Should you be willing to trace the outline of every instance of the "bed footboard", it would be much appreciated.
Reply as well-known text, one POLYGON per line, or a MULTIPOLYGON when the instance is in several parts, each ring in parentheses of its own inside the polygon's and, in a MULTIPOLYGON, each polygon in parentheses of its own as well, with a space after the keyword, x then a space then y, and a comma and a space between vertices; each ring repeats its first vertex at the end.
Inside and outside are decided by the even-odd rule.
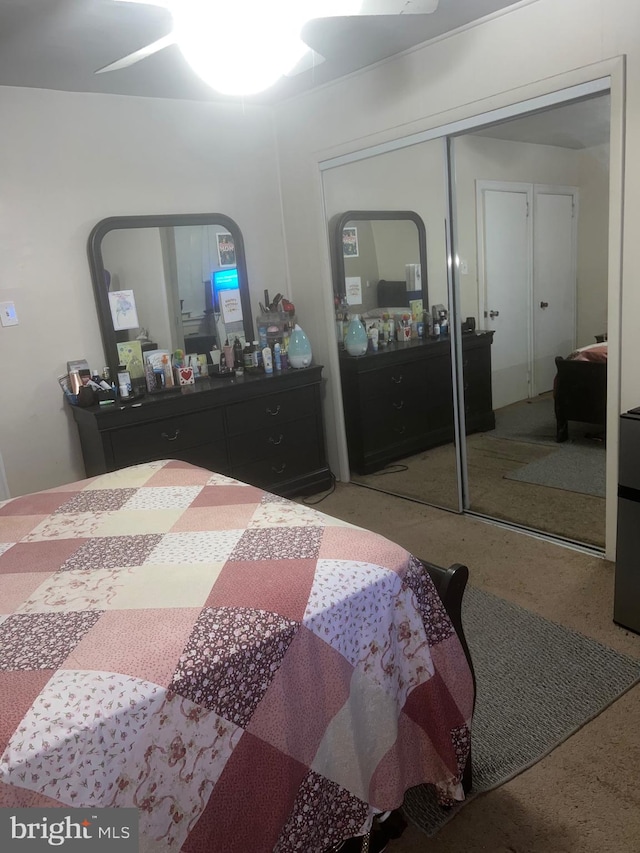
POLYGON ((556 356, 555 360, 557 371, 554 390, 554 400, 556 420, 556 441, 561 442, 568 440, 568 421, 574 421, 605 426, 606 420, 607 378, 607 362, 588 361, 577 359, 564 359, 556 356))
MULTIPOLYGON (((472 659, 465 635, 462 623, 462 602, 469 575, 467 566, 456 563, 446 569, 421 559, 420 561, 428 572, 432 580, 455 629, 462 646, 472 674, 475 694, 476 688, 476 678, 472 659)), ((472 786, 472 757, 470 752, 465 769, 462 781, 464 792, 468 793, 472 786)))

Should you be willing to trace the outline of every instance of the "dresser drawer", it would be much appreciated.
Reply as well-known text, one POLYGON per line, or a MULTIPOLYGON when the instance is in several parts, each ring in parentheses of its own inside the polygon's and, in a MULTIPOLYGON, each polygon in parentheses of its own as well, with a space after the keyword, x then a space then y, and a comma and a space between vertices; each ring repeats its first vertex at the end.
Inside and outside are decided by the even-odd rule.
POLYGON ((294 421, 307 415, 316 408, 315 388, 310 386, 297 389, 267 395, 228 406, 226 411, 227 423, 227 431, 230 436, 241 435, 265 428, 271 428, 282 423, 294 421))
POLYGON ((215 445, 216 439, 220 441, 220 446, 224 448, 224 431, 222 415, 219 410, 207 410, 202 412, 128 426, 111 432, 111 447, 116 468, 161 458, 184 458, 183 451, 207 444, 215 445))
POLYGON ((363 427, 361 436, 363 449, 367 452, 393 446, 420 438, 428 433, 429 427, 428 415, 423 412, 403 412, 394 413, 393 415, 371 420, 363 427))
POLYGON ((324 466, 320 444, 308 441, 285 453, 281 452, 275 452, 268 458, 263 458, 248 464, 237 466, 232 466, 231 472, 233 477, 263 488, 276 489, 279 484, 307 474, 324 466))
POLYGON ((297 452, 300 448, 317 444, 317 423, 314 415, 291 422, 270 424, 268 428, 240 435, 231 436, 228 440, 231 466, 235 467, 251 463, 263 458, 267 460, 287 458, 290 453, 297 452))
POLYGON ((425 367, 423 362, 406 362, 363 373, 360 379, 360 393, 362 400, 379 397, 392 393, 400 392, 404 394, 425 392, 427 383, 425 367))

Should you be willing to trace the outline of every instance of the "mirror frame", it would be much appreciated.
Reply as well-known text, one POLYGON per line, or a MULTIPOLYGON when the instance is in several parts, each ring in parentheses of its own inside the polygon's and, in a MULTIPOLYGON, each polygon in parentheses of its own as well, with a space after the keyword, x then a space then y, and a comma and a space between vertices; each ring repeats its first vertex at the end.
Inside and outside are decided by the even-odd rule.
POLYGON ((334 271, 334 295, 345 296, 345 269, 342 245, 342 235, 344 227, 351 221, 374 220, 408 220, 414 222, 418 231, 418 240, 422 279, 422 288, 425 310, 429 310, 427 271, 426 229, 421 217, 413 211, 405 210, 392 211, 388 210, 350 210, 338 216, 334 230, 334 238, 331 243, 333 251, 334 271))
POLYGON ((112 379, 116 376, 118 364, 116 333, 113 326, 107 290, 104 285, 105 271, 102 253, 102 242, 106 234, 114 230, 209 225, 217 224, 225 228, 233 236, 236 255, 236 265, 238 272, 240 295, 245 333, 245 338, 253 340, 253 327, 244 243, 241 231, 236 222, 226 215, 215 213, 203 213, 201 214, 170 214, 111 217, 103 219, 94 226, 88 239, 87 249, 89 264, 106 362, 109 367, 112 379))

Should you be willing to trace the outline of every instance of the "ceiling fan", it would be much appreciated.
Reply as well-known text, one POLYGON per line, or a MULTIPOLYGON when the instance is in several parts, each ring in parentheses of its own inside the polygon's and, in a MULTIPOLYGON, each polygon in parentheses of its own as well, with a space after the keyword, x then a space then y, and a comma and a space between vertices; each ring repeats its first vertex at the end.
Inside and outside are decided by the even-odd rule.
POLYGON ((301 73, 322 63, 326 59, 304 42, 303 27, 306 22, 321 18, 338 18, 360 16, 388 16, 434 13, 440 0, 270 0, 235 0, 231 3, 212 0, 115 0, 121 2, 156 6, 167 9, 171 14, 173 26, 171 31, 159 39, 99 69, 94 73, 105 73, 124 69, 172 45, 177 45, 195 72, 217 91, 232 95, 247 95, 266 89, 283 75, 290 76, 301 73))

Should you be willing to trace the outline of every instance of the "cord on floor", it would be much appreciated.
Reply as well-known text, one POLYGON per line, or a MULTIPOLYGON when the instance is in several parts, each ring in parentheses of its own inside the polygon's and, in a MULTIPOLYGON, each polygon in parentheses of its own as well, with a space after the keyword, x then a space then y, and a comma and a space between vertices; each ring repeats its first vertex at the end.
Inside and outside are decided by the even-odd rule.
POLYGON ((387 474, 398 473, 408 471, 409 467, 406 465, 398 463, 399 464, 391 464, 386 466, 381 470, 374 473, 373 476, 379 476, 387 474))
POLYGON ((301 498, 301 502, 309 506, 313 506, 318 504, 331 495, 335 491, 336 487, 336 478, 333 472, 329 471, 331 479, 331 485, 329 489, 321 497, 313 499, 301 498))

